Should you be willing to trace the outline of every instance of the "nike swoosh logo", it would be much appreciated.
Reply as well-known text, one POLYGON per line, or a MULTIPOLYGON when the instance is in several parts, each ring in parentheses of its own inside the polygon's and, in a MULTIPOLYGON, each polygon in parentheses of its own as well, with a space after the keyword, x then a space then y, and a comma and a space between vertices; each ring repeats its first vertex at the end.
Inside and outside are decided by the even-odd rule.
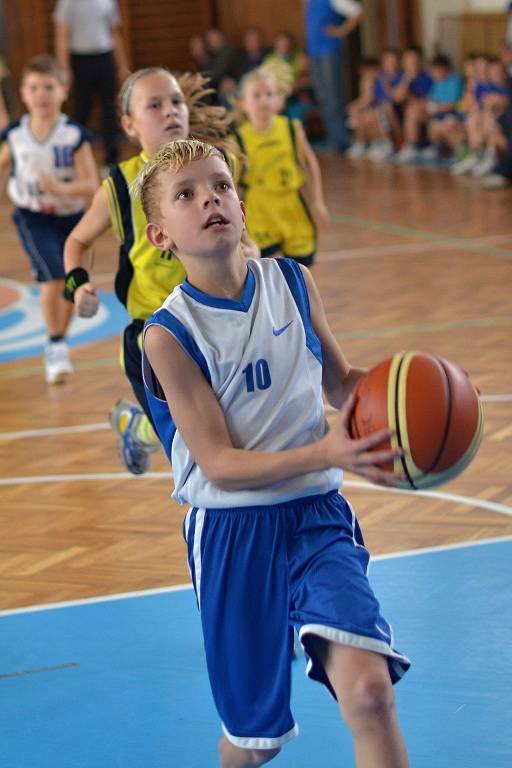
POLYGON ((282 327, 278 329, 273 328, 273 335, 277 337, 284 333, 291 324, 292 324, 293 320, 292 320, 282 327))

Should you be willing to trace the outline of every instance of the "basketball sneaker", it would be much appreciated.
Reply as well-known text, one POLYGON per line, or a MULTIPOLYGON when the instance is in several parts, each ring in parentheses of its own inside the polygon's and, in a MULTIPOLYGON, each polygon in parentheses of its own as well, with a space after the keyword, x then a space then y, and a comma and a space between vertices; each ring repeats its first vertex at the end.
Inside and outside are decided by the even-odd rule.
POLYGON ((150 445, 143 442, 137 435, 137 428, 141 419, 145 417, 144 411, 137 405, 131 403, 127 400, 121 398, 110 411, 109 420, 112 427, 118 436, 118 449, 120 457, 127 470, 133 474, 138 475, 144 474, 149 469, 150 455, 158 449, 158 444, 150 445))
POLYGON ((63 340, 54 342, 48 342, 44 351, 45 379, 49 384, 58 384, 64 382, 68 375, 72 373, 73 369, 69 355, 69 349, 67 343, 63 340))
POLYGON ((367 150, 366 144, 360 141, 355 141, 349 148, 346 153, 347 158, 356 159, 362 158, 365 154, 367 150))

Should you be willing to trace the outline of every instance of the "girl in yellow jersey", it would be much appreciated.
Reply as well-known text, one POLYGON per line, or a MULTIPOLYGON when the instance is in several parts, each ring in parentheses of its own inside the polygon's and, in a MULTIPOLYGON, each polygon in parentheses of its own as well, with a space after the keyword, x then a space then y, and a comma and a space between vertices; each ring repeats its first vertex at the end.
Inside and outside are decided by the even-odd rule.
POLYGON ((74 301, 78 316, 91 317, 98 311, 99 299, 95 287, 84 266, 87 251, 101 234, 111 228, 120 242, 119 265, 115 280, 116 294, 134 320, 124 329, 122 353, 123 366, 141 408, 125 400, 120 400, 110 413, 111 424, 118 434, 121 458, 131 473, 142 474, 148 469, 150 453, 158 448, 159 442, 154 431, 143 385, 141 363, 141 334, 144 322, 185 277, 184 267, 172 252, 161 252, 150 243, 146 236, 146 222, 139 200, 130 196, 130 185, 146 162, 167 142, 192 136, 220 145, 228 130, 228 119, 224 108, 203 105, 202 100, 209 92, 206 79, 199 75, 185 75, 177 79, 164 67, 152 67, 136 71, 127 79, 120 93, 121 122, 125 133, 142 147, 140 154, 113 167, 97 192, 89 209, 67 239, 64 251, 67 292, 74 301))
POLYGON ((241 83, 240 106, 245 119, 238 125, 236 136, 247 161, 241 184, 247 212, 246 222, 249 235, 260 248, 262 257, 281 254, 309 266, 313 263, 316 249, 316 227, 329 224, 329 214, 324 201, 320 168, 299 121, 279 115, 282 105, 282 97, 274 73, 262 67, 250 72, 241 83), (310 186, 311 213, 302 196, 302 191, 306 184, 310 186))

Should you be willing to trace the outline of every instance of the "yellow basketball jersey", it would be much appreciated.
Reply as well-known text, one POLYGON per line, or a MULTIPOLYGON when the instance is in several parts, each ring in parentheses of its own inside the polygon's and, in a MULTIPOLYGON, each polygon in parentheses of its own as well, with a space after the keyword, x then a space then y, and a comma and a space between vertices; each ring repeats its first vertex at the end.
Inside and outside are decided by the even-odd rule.
POLYGON ((275 116, 267 132, 261 132, 255 129, 250 122, 244 122, 239 128, 236 134, 242 149, 247 158, 247 166, 244 170, 242 178, 242 185, 253 190, 259 189, 271 192, 297 191, 305 184, 305 178, 298 153, 296 127, 297 121, 281 116, 275 116))
POLYGON ((163 252, 154 247, 147 238, 145 232, 147 222, 139 199, 130 195, 129 187, 141 169, 148 161, 148 157, 142 153, 137 156, 121 163, 113 168, 108 178, 103 181, 103 187, 108 202, 112 229, 120 242, 119 265, 115 280, 115 288, 116 294, 132 318, 145 320, 159 307, 176 286, 185 280, 186 272, 181 263, 172 252, 163 252))

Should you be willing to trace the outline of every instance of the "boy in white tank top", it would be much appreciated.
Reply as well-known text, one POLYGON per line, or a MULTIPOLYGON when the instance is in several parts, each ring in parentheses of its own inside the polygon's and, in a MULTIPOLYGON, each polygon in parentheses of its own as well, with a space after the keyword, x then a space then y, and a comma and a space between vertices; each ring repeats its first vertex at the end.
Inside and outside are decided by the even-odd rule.
POLYGON ((389 436, 387 430, 361 440, 350 440, 347 429, 352 405, 350 392, 363 371, 349 367, 329 329, 317 289, 306 269, 290 260, 246 261, 238 250, 245 217, 224 158, 218 150, 196 141, 179 141, 166 145, 142 170, 137 186, 148 222, 147 234, 154 246, 177 253, 189 275, 146 323, 143 357, 146 392, 159 435, 171 461, 176 484, 174 498, 191 506, 184 522, 189 564, 200 610, 210 684, 224 733, 219 745, 221 768, 240 768, 268 763, 299 730, 290 709, 291 665, 294 628, 298 632, 308 658, 307 676, 322 682, 341 704, 343 717, 353 735, 357 767, 406 768, 409 762, 396 718, 392 686, 407 670, 411 662, 393 648, 392 629, 383 617, 367 578, 368 555, 352 508, 338 492, 342 467, 384 485, 394 479, 375 465, 394 459, 399 452, 378 448, 389 436), (328 431, 322 404, 322 388, 329 402, 342 411, 328 431))

